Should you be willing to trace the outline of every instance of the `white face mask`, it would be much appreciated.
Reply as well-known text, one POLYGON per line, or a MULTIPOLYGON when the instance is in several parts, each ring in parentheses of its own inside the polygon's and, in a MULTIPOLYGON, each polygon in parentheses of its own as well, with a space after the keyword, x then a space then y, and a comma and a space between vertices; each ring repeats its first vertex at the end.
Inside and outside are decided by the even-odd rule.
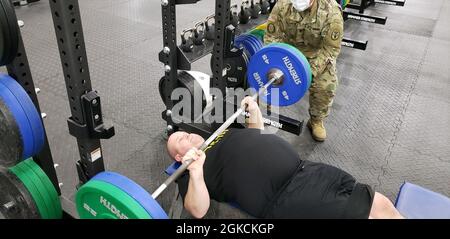
POLYGON ((310 4, 310 0, 290 0, 293 5, 293 6, 296 10, 301 12, 309 8, 310 4))

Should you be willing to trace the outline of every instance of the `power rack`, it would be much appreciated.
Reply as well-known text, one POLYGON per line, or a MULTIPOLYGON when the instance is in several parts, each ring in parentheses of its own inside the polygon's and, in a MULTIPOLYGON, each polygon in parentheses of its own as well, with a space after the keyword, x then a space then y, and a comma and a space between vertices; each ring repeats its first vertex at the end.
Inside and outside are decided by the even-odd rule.
MULTIPOLYGON (((210 86, 220 89, 222 95, 226 96, 226 81, 223 74, 224 62, 226 58, 238 56, 242 54, 242 50, 233 47, 234 37, 247 32, 257 26, 267 21, 268 15, 261 15, 256 19, 251 19, 247 24, 241 24, 236 28, 231 24, 230 17, 230 11, 231 4, 230 0, 216 0, 215 5, 215 26, 214 30, 215 36, 214 40, 206 40, 204 44, 199 46, 195 46, 192 52, 183 52, 181 48, 177 45, 176 16, 176 5, 197 3, 198 0, 161 0, 162 16, 163 42, 163 49, 159 54, 159 59, 164 65, 165 72, 164 77, 166 82, 164 90, 166 109, 162 114, 162 118, 167 121, 168 134, 181 128, 197 133, 203 136, 209 136, 214 130, 216 126, 209 127, 204 124, 192 123, 175 123, 169 112, 170 112, 174 105, 170 97, 174 89, 178 87, 178 70, 191 70, 191 64, 196 61, 210 54, 215 63, 212 67, 212 74, 210 86)), ((277 125, 279 129, 295 134, 300 135, 302 130, 304 121, 295 120, 285 116, 275 114, 269 111, 262 116, 270 122, 279 122, 277 125)), ((233 106, 237 109, 237 105, 233 106)))

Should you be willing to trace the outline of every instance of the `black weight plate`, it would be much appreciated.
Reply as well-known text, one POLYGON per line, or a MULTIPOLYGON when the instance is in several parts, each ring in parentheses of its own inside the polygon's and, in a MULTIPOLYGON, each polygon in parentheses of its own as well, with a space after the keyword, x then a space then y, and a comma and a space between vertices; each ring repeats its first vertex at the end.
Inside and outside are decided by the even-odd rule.
MULTIPOLYGON (((247 65, 249 61, 248 57, 246 52, 244 51, 242 55, 240 56, 228 58, 224 58, 224 67, 227 71, 227 72, 224 78, 226 79, 226 83, 227 87, 232 88, 236 88, 240 87, 245 88, 246 80, 247 65)), ((214 61, 212 57, 211 60, 211 70, 214 63, 214 61)))
POLYGON ((18 51, 19 33, 19 29, 16 16, 14 10, 14 9, 9 0, 0 0, 0 9, 1 7, 0 14, 0 66, 8 64, 16 57, 18 51))
POLYGON ((165 105, 166 103, 166 97, 165 93, 166 83, 166 78, 164 77, 162 77, 159 82, 159 83, 158 87, 161 98, 164 103, 165 105))
POLYGON ((31 195, 25 187, 17 177, 13 174, 9 172, 6 168, 0 167, 0 205, 3 205, 0 208, 0 214, 2 214, 4 218, 9 219, 38 219, 40 218, 37 207, 31 196, 31 195), (5 204, 11 204, 12 201, 13 205, 9 210, 4 207, 5 204))
POLYGON ((0 166, 8 166, 13 163, 17 161, 17 159, 21 158, 23 149, 21 135, 19 129, 13 116, 1 99, 0 100, 0 166))
MULTIPOLYGON (((190 115, 191 115, 190 119, 194 121, 197 117, 195 113, 196 106, 195 105, 195 98, 197 94, 202 94, 202 103, 201 110, 203 111, 207 104, 206 99, 205 99, 203 90, 200 85, 192 75, 187 72, 183 71, 179 72, 178 77, 179 86, 185 88, 190 92, 191 98, 191 111, 190 115)), ((180 115, 185 115, 185 113, 180 113, 180 115)))

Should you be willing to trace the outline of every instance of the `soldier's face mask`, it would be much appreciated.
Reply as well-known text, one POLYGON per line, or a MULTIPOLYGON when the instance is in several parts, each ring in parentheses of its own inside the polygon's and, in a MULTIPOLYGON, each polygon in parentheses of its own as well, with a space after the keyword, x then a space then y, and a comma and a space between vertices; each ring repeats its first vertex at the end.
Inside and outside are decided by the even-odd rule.
POLYGON ((311 4, 311 0, 290 0, 293 5, 293 6, 296 10, 301 12, 309 8, 311 4))

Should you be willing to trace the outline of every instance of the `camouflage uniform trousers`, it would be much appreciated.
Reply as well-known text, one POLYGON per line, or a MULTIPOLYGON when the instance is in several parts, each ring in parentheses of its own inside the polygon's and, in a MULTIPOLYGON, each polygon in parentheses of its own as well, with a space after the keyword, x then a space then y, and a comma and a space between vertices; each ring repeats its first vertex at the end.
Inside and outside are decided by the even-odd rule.
POLYGON ((338 85, 338 80, 336 68, 334 65, 329 64, 323 72, 319 75, 313 79, 309 91, 309 105, 310 103, 309 114, 313 120, 324 120, 329 114, 331 109, 338 85))

